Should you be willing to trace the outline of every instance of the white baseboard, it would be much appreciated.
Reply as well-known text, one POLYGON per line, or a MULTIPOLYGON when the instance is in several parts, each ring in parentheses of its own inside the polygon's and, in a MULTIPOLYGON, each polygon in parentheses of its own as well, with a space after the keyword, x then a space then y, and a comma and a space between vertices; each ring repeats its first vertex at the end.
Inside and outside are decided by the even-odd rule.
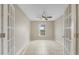
POLYGON ((23 55, 25 51, 25 48, 26 50, 28 46, 26 45, 25 45, 15 54, 18 55, 23 55))

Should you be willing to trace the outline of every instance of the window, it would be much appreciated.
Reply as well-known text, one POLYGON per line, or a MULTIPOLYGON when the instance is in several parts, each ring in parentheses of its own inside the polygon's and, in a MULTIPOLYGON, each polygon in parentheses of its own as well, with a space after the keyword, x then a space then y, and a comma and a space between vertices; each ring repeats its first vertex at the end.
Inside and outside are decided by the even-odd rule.
POLYGON ((39 29, 39 35, 41 36, 45 36, 46 32, 45 34, 45 24, 40 24, 39 29))

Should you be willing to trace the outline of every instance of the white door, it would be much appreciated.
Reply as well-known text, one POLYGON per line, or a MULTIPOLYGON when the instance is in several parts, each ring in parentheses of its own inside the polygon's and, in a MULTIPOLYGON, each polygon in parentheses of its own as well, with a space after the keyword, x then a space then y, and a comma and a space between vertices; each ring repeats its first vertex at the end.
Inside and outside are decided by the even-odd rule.
POLYGON ((64 29, 64 54, 70 55, 71 54, 76 54, 76 5, 68 5, 67 9, 66 7, 65 15, 64 26, 65 24, 64 29))
POLYGON ((6 30, 7 34, 7 36, 8 44, 7 42, 8 46, 8 54, 15 54, 15 10, 14 5, 8 5, 8 11, 7 15, 8 13, 7 24, 7 32, 6 30))
POLYGON ((15 40, 15 35, 14 30, 15 32, 15 26, 14 28, 15 24, 15 9, 13 5, 10 5, 6 4, 8 5, 3 4, 5 5, 0 5, 0 54, 4 54, 5 55, 10 54, 14 54, 15 52, 14 53, 15 47, 15 46, 14 40, 15 42, 14 38, 15 40))

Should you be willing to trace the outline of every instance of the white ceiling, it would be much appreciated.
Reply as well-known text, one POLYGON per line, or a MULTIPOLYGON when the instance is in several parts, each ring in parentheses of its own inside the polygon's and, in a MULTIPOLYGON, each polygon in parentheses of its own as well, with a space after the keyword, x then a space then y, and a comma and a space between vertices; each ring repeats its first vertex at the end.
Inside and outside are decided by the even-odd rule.
POLYGON ((41 16, 44 10, 45 11, 46 11, 48 16, 52 16, 54 18, 49 19, 50 21, 53 20, 57 19, 59 17, 64 14, 64 11, 67 5, 68 4, 19 4, 19 6, 23 11, 30 19, 30 20, 35 21, 41 20, 42 19, 38 17, 42 17, 41 16))

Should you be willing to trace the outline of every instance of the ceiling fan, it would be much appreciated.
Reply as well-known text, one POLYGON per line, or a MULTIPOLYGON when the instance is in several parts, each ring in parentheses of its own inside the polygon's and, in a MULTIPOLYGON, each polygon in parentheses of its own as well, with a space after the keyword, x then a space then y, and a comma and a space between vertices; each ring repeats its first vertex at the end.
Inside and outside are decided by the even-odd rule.
POLYGON ((48 20, 48 18, 52 18, 52 16, 48 16, 44 10, 41 17, 41 18, 45 18, 43 19, 48 20))

